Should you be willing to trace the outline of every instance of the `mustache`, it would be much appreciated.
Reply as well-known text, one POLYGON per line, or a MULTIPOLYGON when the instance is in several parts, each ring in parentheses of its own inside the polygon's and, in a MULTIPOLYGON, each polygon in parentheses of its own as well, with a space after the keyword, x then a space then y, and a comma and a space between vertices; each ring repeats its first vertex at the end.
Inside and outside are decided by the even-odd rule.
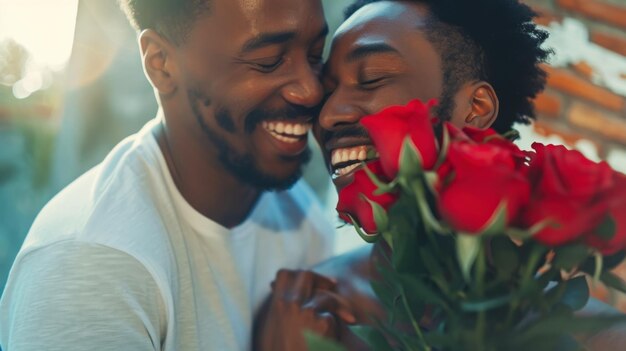
POLYGON ((268 120, 291 120, 304 117, 307 118, 312 119, 318 116, 321 109, 321 105, 313 107, 307 107, 289 104, 282 109, 267 109, 259 108, 252 111, 246 116, 244 128, 247 133, 252 133, 261 122, 268 120))
POLYGON ((346 127, 332 131, 326 130, 320 127, 320 138, 322 142, 322 147, 331 140, 346 137, 356 137, 369 138, 369 134, 364 127, 354 126, 349 126, 351 127, 346 127))

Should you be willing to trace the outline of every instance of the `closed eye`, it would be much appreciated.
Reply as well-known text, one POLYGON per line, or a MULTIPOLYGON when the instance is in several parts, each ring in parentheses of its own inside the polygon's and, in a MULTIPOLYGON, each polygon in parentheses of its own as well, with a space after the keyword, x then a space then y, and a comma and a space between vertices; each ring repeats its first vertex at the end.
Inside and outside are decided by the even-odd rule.
POLYGON ((375 87, 386 80, 388 78, 383 76, 384 77, 379 77, 371 79, 359 81, 359 85, 365 88, 373 88, 375 87))
POLYGON ((263 61, 256 62, 252 62, 251 64, 253 68, 263 73, 270 73, 277 69, 283 62, 284 61, 282 57, 278 59, 273 61, 267 62, 261 62, 263 61))

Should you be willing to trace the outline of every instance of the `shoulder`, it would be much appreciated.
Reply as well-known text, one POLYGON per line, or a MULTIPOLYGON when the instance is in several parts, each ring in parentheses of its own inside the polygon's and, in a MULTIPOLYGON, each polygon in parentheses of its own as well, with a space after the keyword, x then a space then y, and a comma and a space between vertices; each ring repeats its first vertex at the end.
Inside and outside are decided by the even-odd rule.
POLYGON ((8 287, 14 284, 22 286, 44 286, 51 288, 57 286, 62 289, 52 289, 45 294, 54 294, 58 292, 69 293, 82 291, 86 293, 94 293, 88 289, 98 286, 98 290, 116 285, 126 285, 139 288, 145 284, 151 287, 155 286, 155 280, 144 265, 128 253, 103 245, 75 240, 64 240, 38 248, 18 256, 14 264, 7 286, 8 287))
POLYGON ((153 277, 142 264, 126 253, 102 245, 73 241, 63 241, 31 251, 16 260, 0 303, 0 341, 10 340, 16 349, 21 345, 30 351, 25 345, 38 345, 55 340, 61 345, 72 340, 78 346, 92 338, 106 337, 106 333, 133 333, 139 330, 156 338, 165 331, 166 308, 158 285, 153 277), (63 336, 66 340, 58 340, 63 336))

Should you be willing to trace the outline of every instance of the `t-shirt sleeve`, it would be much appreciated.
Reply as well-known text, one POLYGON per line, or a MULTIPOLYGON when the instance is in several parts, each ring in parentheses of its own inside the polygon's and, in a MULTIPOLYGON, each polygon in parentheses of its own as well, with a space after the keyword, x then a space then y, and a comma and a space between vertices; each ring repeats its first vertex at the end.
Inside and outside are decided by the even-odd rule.
POLYGON ((3 351, 120 350, 146 351, 159 350, 166 328, 166 313, 162 297, 153 277, 142 264, 128 254, 105 246, 71 241, 66 241, 36 250, 20 258, 14 266, 0 305, 0 344, 3 351))

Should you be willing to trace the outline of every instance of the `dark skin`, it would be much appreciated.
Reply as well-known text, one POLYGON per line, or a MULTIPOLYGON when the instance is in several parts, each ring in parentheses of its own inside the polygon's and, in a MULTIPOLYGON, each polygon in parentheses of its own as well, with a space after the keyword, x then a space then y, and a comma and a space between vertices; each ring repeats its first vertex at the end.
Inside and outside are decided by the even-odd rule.
MULTIPOLYGON (((210 11, 197 18, 183 43, 175 44, 153 30, 145 30, 139 35, 144 69, 157 94, 162 122, 155 135, 177 187, 188 203, 200 213, 227 228, 239 225, 247 218, 263 190, 233 174, 220 157, 220 147, 216 140, 228 149, 227 157, 251 159, 256 171, 279 182, 292 178, 301 169, 307 146, 307 132, 315 116, 313 112, 323 99, 323 88, 320 81, 322 53, 327 31, 321 0, 212 0, 210 11), (283 131, 270 129, 269 123, 282 124, 283 131), (262 119, 250 117, 259 115, 258 111, 266 111, 262 119)), ((291 275, 280 274, 278 288, 295 285, 300 298, 281 304, 290 294, 280 294, 271 307, 267 325, 302 325, 294 317, 302 317, 301 309, 312 311, 304 321, 313 330, 322 334, 334 333, 335 320, 315 306, 320 305, 326 310, 339 310, 339 303, 333 296, 335 285, 326 278, 305 272, 305 280, 286 279, 291 275), (325 291, 324 297, 307 298, 316 290, 325 291)), ((279 333, 272 334, 270 329, 263 339, 272 351, 277 344, 292 345, 303 340, 295 332, 291 338, 279 333)))
MULTIPOLYGON (((162 126, 156 135, 176 184, 184 197, 199 212, 226 227, 236 226, 247 218, 261 192, 259 188, 234 176, 219 159, 219 150, 203 130, 201 123, 217 138, 221 139, 236 156, 248 156, 261 172, 278 180, 289 178, 303 166, 299 155, 306 151, 306 135, 286 143, 274 137, 258 122, 250 133, 246 128, 247 116, 256 109, 280 111, 290 106, 304 110, 318 106, 324 93, 318 77, 322 68, 321 57, 327 28, 320 1, 264 0, 213 0, 210 11, 196 19, 186 40, 181 45, 175 45, 151 29, 141 33, 140 42, 144 68, 157 94, 163 117, 162 126)), ((303 126, 310 125, 313 115, 309 113, 291 117, 289 123, 303 126)), ((269 121, 281 121, 287 118, 279 114, 270 116, 269 121)))
MULTIPOLYGON (((332 152, 337 149, 372 145, 367 136, 336 138, 335 133, 361 129, 357 123, 362 117, 394 104, 404 104, 416 97, 426 100, 440 97, 442 90, 441 58, 419 29, 415 29, 415 23, 422 22, 426 9, 419 5, 401 2, 382 2, 368 5, 354 16, 358 20, 349 20, 341 26, 335 35, 323 80, 327 96, 318 121, 314 127, 315 135, 321 146, 330 171, 334 171, 330 161, 332 152)), ((369 246, 330 260, 315 267, 315 272, 333 279, 336 283, 335 289, 341 299, 341 310, 328 310, 335 318, 332 325, 337 329, 333 332, 326 329, 322 335, 333 336, 351 350, 366 349, 365 345, 345 327, 353 321, 345 317, 350 310, 356 324, 373 324, 373 317, 384 318, 384 312, 370 288, 369 280, 377 276, 375 262, 384 263, 381 246, 369 246)), ((485 128, 489 126, 497 114, 498 101, 492 87, 486 82, 479 81, 466 83, 455 96, 457 104, 452 121, 458 126, 472 125, 485 128)), ((310 310, 302 309, 300 323, 291 323, 288 329, 277 331, 287 335, 291 333, 300 334, 302 329, 313 329, 302 322, 310 318, 310 310)), ((280 296, 298 292, 287 284, 274 284, 271 300, 281 300, 280 296)), ((338 190, 351 181, 351 173, 333 180, 338 190)), ((257 319, 257 324, 266 325, 268 315, 261 313, 257 319)), ((304 296, 309 299, 315 299, 314 294, 304 296)), ((263 337, 260 331, 257 341, 263 337)), ((289 311, 293 317, 296 311, 289 311)))
MULTIPOLYGON (((331 175, 336 171, 332 161, 333 151, 371 145, 369 138, 361 133, 358 121, 364 116, 375 113, 388 106, 404 104, 417 97, 423 101, 441 97, 443 89, 443 75, 441 69, 441 57, 420 29, 429 10, 422 5, 408 2, 383 1, 364 6, 340 27, 334 37, 330 57, 325 69, 324 84, 328 97, 315 128, 315 136, 321 146, 331 175)), ((337 292, 350 303, 348 307, 355 316, 357 324, 374 324, 371 317, 384 318, 384 311, 378 303, 369 285, 369 281, 377 278, 376 263, 384 264, 381 244, 374 244, 332 259, 314 268, 317 273, 335 279, 337 292)), ((498 115, 498 101, 496 93, 490 84, 484 81, 471 81, 464 83, 454 96, 455 107, 449 120, 458 127, 471 126, 488 129, 498 115)), ((616 350, 625 343, 622 330, 604 332, 595 336, 580 338, 590 350, 616 350)), ((367 350, 366 346, 353 335, 340 322, 336 339, 350 350, 367 350)), ((582 313, 593 314, 615 312, 612 308, 592 299, 582 313)), ((352 180, 352 171, 346 175, 334 177, 333 181, 338 191, 352 180)))

